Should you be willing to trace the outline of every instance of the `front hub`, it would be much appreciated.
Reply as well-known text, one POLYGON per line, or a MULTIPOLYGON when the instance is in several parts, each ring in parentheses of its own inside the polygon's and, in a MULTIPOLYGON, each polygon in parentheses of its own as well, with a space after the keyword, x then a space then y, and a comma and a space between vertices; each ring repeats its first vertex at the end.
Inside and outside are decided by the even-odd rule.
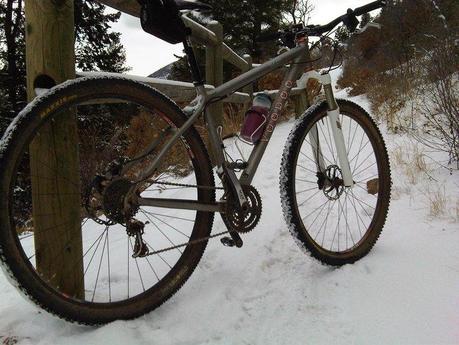
POLYGON ((324 185, 322 190, 324 194, 328 199, 332 200, 336 200, 340 198, 345 189, 344 184, 342 177, 342 172, 340 168, 336 165, 331 165, 326 168, 325 174, 325 178, 324 185))

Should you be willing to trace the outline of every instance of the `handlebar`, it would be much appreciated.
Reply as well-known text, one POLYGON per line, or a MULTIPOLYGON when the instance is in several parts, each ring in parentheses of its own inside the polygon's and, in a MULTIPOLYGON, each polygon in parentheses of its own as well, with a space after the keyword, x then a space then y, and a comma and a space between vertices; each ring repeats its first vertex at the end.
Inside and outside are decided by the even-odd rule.
MULTIPOLYGON (((347 13, 335 19, 327 24, 320 26, 321 25, 313 26, 307 26, 305 29, 297 31, 296 33, 303 33, 309 36, 320 36, 326 32, 330 31, 340 23, 343 22, 347 25, 349 23, 354 23, 358 19, 354 18, 387 5, 387 0, 378 0, 357 8, 353 10, 352 9, 348 9, 347 13)), ((292 35, 292 32, 286 31, 273 33, 263 34, 255 39, 259 42, 263 42, 281 39, 288 35, 292 35)))
POLYGON ((369 12, 375 10, 379 8, 385 7, 387 5, 387 1, 385 0, 378 0, 380 1, 375 1, 366 5, 360 7, 355 9, 353 11, 356 16, 359 16, 369 12))
POLYGON ((359 16, 369 12, 386 6, 387 4, 387 0, 378 0, 373 2, 355 9, 348 9, 347 13, 335 19, 329 23, 325 25, 321 26, 316 26, 312 28, 312 32, 305 32, 309 35, 314 36, 319 36, 326 32, 330 31, 340 23, 343 22, 349 21, 350 18, 359 16))

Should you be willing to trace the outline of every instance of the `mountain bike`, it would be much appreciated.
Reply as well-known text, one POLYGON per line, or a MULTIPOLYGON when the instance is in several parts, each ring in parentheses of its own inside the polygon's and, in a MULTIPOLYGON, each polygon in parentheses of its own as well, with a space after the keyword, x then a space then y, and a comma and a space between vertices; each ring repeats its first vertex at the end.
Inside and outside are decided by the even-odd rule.
POLYGON ((262 199, 252 182, 281 113, 295 84, 315 79, 321 84, 325 98, 309 108, 296 121, 285 144, 280 171, 280 191, 283 212, 289 229, 299 246, 324 264, 339 266, 359 260, 371 250, 381 233, 388 211, 391 183, 389 161, 384 142, 376 124, 365 110, 348 100, 335 99, 329 73, 308 70, 309 37, 325 38, 341 21, 355 30, 358 16, 385 5, 385 1, 377 1, 348 12, 324 26, 293 26, 263 39, 279 39, 288 49, 272 59, 211 90, 205 88, 191 45, 189 32, 182 22, 180 9, 206 9, 206 5, 194 1, 142 1, 142 25, 145 30, 173 43, 183 42, 198 96, 183 109, 162 93, 144 84, 121 77, 90 77, 67 81, 39 96, 18 115, 5 133, 0 146, 0 257, 7 276, 20 291, 45 310, 65 319, 86 324, 102 324, 118 319, 132 319, 155 309, 172 296, 185 282, 195 269, 210 239, 227 234, 221 240, 224 245, 237 248, 243 245, 241 236, 255 228, 261 216, 262 199), (261 139, 254 144, 249 159, 232 161, 227 156, 221 127, 217 125, 209 106, 269 73, 287 65, 286 75, 270 110, 261 139), (211 232, 215 213, 220 213, 227 230, 215 233, 211 232), (55 133, 66 133, 57 143, 55 133), (218 176, 221 184, 215 184, 214 175, 218 176), (203 135, 208 139, 207 148, 203 142, 203 135))

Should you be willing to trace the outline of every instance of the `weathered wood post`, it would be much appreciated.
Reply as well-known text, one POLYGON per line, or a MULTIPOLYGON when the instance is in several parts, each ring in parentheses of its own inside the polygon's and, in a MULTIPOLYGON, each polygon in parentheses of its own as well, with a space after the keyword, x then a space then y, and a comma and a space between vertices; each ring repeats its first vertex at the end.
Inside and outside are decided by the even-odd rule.
MULTIPOLYGON (((62 292, 72 296, 84 297, 84 286, 80 216, 79 161, 77 143, 77 127, 74 113, 65 113, 40 131, 40 135, 30 144, 30 165, 32 184, 33 218, 37 270, 43 276, 48 279, 62 292)), ((35 87, 48 88, 56 84, 75 77, 74 34, 74 0, 27 0, 25 4, 26 22, 26 56, 28 101, 36 97, 35 87)))
MULTIPOLYGON (((250 95, 250 99, 245 105, 244 103, 244 107, 246 110, 249 106, 250 108, 251 101, 253 98, 253 84, 251 83, 243 88, 243 92, 244 92, 250 95)), ((252 69, 253 60, 251 56, 249 54, 245 54, 244 53, 243 58, 247 63, 247 66, 245 70, 241 71, 243 72, 246 72, 252 69)))
MULTIPOLYGON (((222 52, 223 34, 223 28, 221 24, 216 21, 211 21, 206 27, 215 34, 217 38, 217 45, 206 45, 206 70, 205 68, 206 83, 217 87, 223 83, 223 56, 222 52)), ((223 102, 222 101, 211 104, 208 108, 208 110, 213 116, 218 127, 223 125, 223 102)))
POLYGON ((295 106, 295 117, 298 118, 303 114, 305 110, 309 108, 310 104, 309 100, 308 99, 307 91, 308 90, 304 89, 294 98, 295 106))
MULTIPOLYGON (((247 63, 247 67, 241 72, 246 72, 252 69, 252 66, 253 62, 252 58, 249 54, 245 54, 244 53, 243 58, 247 63)), ((243 88, 243 92, 248 93, 251 98, 253 97, 253 84, 251 83, 243 88)))
MULTIPOLYGON (((305 89, 300 92, 294 99, 295 107, 295 117, 297 118, 301 116, 304 112, 306 110, 311 106, 311 101, 312 101, 308 95, 307 85, 306 81, 305 89)), ((311 60, 310 53, 308 50, 304 57, 303 61, 307 62, 311 60)), ((307 63, 306 71, 307 70, 312 70, 313 68, 311 63, 307 63)))

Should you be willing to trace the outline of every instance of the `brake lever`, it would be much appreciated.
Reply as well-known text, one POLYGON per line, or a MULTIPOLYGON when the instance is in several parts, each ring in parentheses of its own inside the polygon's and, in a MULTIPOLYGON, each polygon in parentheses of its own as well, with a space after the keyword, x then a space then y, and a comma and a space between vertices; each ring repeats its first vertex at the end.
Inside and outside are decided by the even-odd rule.
POLYGON ((278 56, 290 50, 290 48, 286 46, 284 46, 282 45, 277 52, 277 56, 278 56))

